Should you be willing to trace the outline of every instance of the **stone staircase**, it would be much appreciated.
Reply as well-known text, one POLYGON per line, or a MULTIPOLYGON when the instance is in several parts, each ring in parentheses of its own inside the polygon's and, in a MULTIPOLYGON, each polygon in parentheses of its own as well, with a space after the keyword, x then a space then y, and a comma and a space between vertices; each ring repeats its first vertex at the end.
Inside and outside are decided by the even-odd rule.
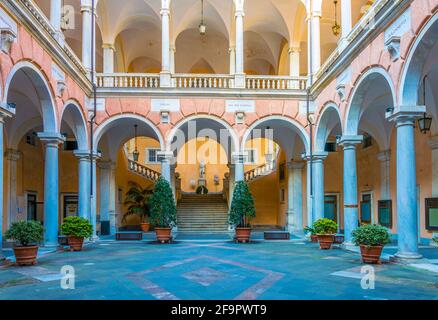
POLYGON ((178 210, 177 214, 178 222, 178 232, 186 233, 222 233, 228 231, 228 207, 226 202, 221 194, 197 195, 193 194, 183 194, 178 204, 178 210))

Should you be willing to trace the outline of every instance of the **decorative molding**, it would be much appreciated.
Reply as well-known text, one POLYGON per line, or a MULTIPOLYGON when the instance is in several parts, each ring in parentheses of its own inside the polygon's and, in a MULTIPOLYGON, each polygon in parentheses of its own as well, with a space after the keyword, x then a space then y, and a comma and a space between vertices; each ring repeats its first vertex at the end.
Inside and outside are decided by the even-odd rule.
POLYGON ((236 124, 245 124, 245 112, 236 112, 235 119, 236 124))
POLYGON ((344 102, 346 101, 346 88, 345 84, 338 84, 336 88, 337 93, 340 98, 341 101, 344 102))
POLYGON ((401 37, 399 36, 392 36, 392 37, 388 39, 385 43, 385 46, 389 53, 390 53, 391 59, 393 62, 397 61, 400 57, 400 49, 401 37))
POLYGON ((151 99, 151 111, 154 112, 179 112, 181 108, 179 99, 151 99))
POLYGON ((13 42, 17 39, 17 34, 10 28, 0 28, 0 50, 7 54, 10 54, 10 50, 13 42))
POLYGON ((235 113, 254 113, 255 111, 255 101, 253 100, 228 100, 225 102, 225 106, 226 112, 235 113))

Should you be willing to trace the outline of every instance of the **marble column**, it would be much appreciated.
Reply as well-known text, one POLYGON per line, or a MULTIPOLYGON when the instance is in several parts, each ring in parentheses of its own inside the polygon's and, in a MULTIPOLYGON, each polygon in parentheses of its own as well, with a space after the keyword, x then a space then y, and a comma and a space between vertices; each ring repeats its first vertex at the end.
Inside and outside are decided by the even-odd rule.
POLYGON ((312 195, 312 189, 311 191, 312 186, 311 181, 311 167, 310 162, 308 158, 305 158, 306 162, 306 173, 307 173, 306 177, 306 181, 307 197, 306 196, 307 202, 307 225, 310 226, 314 223, 315 220, 313 216, 314 191, 312 195))
POLYGON ((170 49, 170 70, 171 74, 175 74, 176 67, 175 64, 175 60, 176 50, 175 46, 171 46, 170 49))
POLYGON ((313 214, 314 222, 324 217, 324 203, 325 199, 324 178, 324 161, 327 157, 327 152, 321 152, 313 155, 313 169, 314 191, 313 214))
POLYGON ((5 119, 14 116, 7 108, 0 107, 0 182, 1 180, 0 187, 0 261, 5 259, 2 252, 3 246, 3 226, 4 214, 3 210, 4 206, 4 200, 3 196, 4 194, 3 185, 4 178, 3 174, 4 170, 4 162, 3 164, 4 158, 3 156, 4 152, 4 123, 5 119))
POLYGON ((341 36, 339 44, 340 47, 343 48, 347 45, 347 39, 352 29, 352 13, 351 0, 341 0, 341 36))
MULTIPOLYGON (((101 229, 105 225, 108 229, 110 234, 115 234, 115 183, 114 174, 116 166, 115 162, 107 161, 100 161, 98 165, 100 170, 100 215, 101 229)), ((109 235, 103 233, 101 235, 109 235)))
POLYGON ((103 51, 103 72, 107 74, 109 74, 114 73, 115 67, 114 62, 115 64, 115 48, 113 44, 104 44, 102 45, 103 51))
POLYGON ((245 88, 244 59, 244 33, 243 22, 244 18, 243 1, 240 1, 239 5, 236 3, 235 20, 235 26, 236 44, 235 53, 236 57, 235 74, 235 88, 245 88))
POLYGON ((6 152, 6 159, 8 163, 8 179, 9 177, 8 186, 8 207, 7 205, 9 215, 8 220, 8 226, 14 222, 18 222, 18 211, 17 188, 17 163, 20 158, 21 154, 18 150, 8 149, 6 152))
POLYGON ((287 230, 292 234, 303 235, 303 221, 302 216, 303 212, 302 207, 303 207, 302 198, 302 170, 304 167, 304 162, 299 162, 293 161, 288 163, 288 199, 287 222, 287 230))
POLYGON ((77 150, 73 152, 77 158, 79 162, 78 169, 78 215, 83 218, 90 219, 90 165, 90 152, 86 150, 77 150))
POLYGON ((44 143, 45 151, 44 191, 44 216, 45 238, 45 246, 57 246, 58 242, 59 220, 59 165, 58 161, 59 155, 59 145, 65 141, 65 139, 60 133, 48 133, 42 132, 38 134, 39 139, 44 143))
POLYGON ((230 75, 234 75, 236 72, 236 48, 234 47, 230 47, 229 50, 229 58, 230 68, 229 66, 230 71, 230 75))
POLYGON ((235 182, 243 181, 245 180, 244 173, 244 164, 246 156, 246 154, 244 153, 236 153, 232 155, 234 167, 234 177, 235 182))
POLYGON ((391 152, 390 150, 386 150, 379 153, 378 153, 377 157, 380 163, 380 177, 381 181, 380 194, 380 200, 390 200, 391 198, 390 183, 390 160, 391 152))
POLYGON ((352 232, 359 226, 358 203, 357 171, 356 146, 362 142, 364 136, 343 136, 339 142, 339 145, 343 147, 344 151, 344 179, 343 184, 344 188, 344 192, 343 196, 344 200, 344 233, 345 239, 344 241, 346 245, 352 245, 352 232))
POLYGON ((169 3, 164 3, 167 5, 162 7, 160 12, 162 21, 162 68, 160 76, 160 87, 171 87, 170 59, 170 12, 169 3))
POLYGON ((101 158, 101 154, 96 152, 94 152, 92 156, 91 162, 90 165, 91 174, 93 178, 91 187, 90 198, 90 222, 93 228, 93 231, 92 240, 98 240, 97 231, 97 176, 97 161, 101 158))
MULTIPOLYGON (((320 34, 320 29, 321 11, 312 11, 308 18, 309 31, 311 26, 312 32, 309 32, 309 54, 312 58, 312 64, 309 63, 309 74, 315 74, 319 71, 321 64, 321 57, 320 34), (310 48, 310 43, 311 45, 311 51, 310 48), (311 37, 311 42, 310 40, 311 37)), ((310 58, 309 61, 310 63, 310 58)))
POLYGON ((414 128, 416 119, 421 116, 427 111, 424 106, 402 106, 397 108, 386 116, 389 121, 395 122, 397 133, 397 152, 396 156, 397 162, 397 217, 398 251, 395 256, 404 259, 416 259, 421 258, 418 249, 417 191, 415 149, 414 128))
POLYGON ((82 2, 81 10, 82 16, 82 62, 86 70, 89 72, 91 71, 92 57, 91 50, 92 32, 91 34, 92 24, 92 9, 91 0, 82 2))
POLYGON ((228 203, 229 207, 231 207, 231 203, 234 191, 235 177, 235 166, 234 164, 230 164, 228 165, 229 169, 229 192, 228 203))
MULTIPOLYGON (((431 176, 432 182, 432 197, 438 197, 438 136, 433 136, 429 141, 429 145, 432 151, 432 178, 431 176)), ((438 237, 438 232, 434 232, 432 237, 438 237)))
POLYGON ((289 52, 290 67, 289 74, 292 77, 299 77, 300 75, 300 54, 301 50, 300 47, 291 47, 288 52, 289 52))
POLYGON ((58 41, 64 39, 63 32, 61 28, 62 16, 63 10, 62 6, 63 4, 63 0, 51 0, 50 5, 50 21, 52 25, 56 32, 58 41))
POLYGON ((174 159, 174 155, 173 152, 159 152, 158 155, 159 160, 160 158, 161 166, 161 176, 172 185, 171 168, 172 163, 174 159))

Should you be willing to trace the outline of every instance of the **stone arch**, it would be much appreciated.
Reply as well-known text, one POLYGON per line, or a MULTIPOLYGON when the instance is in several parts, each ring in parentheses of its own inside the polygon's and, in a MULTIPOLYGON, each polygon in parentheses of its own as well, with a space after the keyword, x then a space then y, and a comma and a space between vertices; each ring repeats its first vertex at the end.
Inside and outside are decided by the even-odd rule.
POLYGON ((324 150, 327 139, 333 129, 339 124, 342 132, 342 119, 339 108, 334 102, 329 102, 323 107, 317 122, 315 134, 315 152, 323 152, 324 150))
POLYGON ((55 99, 54 100, 53 91, 46 77, 40 68, 28 61, 21 61, 14 65, 7 78, 4 92, 3 103, 9 103, 8 97, 10 89, 19 72, 23 72, 31 81, 38 96, 41 107, 40 111, 43 119, 43 123, 44 131, 52 133, 58 132, 58 123, 55 99))
POLYGON ((73 132, 78 143, 78 150, 89 150, 89 140, 88 135, 87 122, 82 110, 80 106, 76 101, 72 100, 68 100, 64 105, 61 113, 60 120, 60 127, 63 120, 65 120, 67 124, 73 132))

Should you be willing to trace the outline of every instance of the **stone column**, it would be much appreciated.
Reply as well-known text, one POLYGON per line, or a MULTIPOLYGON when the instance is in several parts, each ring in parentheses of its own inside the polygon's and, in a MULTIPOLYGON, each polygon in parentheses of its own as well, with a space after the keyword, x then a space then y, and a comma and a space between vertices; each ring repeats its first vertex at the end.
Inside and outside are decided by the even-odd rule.
POLYGON ((58 186, 59 180, 59 169, 58 165, 59 149, 59 145, 65 141, 65 139, 60 133, 48 133, 42 132, 37 135, 44 144, 45 150, 45 161, 44 184, 44 216, 45 238, 45 246, 57 246, 58 242, 59 216, 59 190, 58 186))
POLYGON ((244 173, 244 164, 246 156, 246 154, 244 153, 234 153, 232 156, 233 160, 235 175, 234 173, 235 180, 234 178, 235 182, 243 181, 245 180, 244 173))
POLYGON ((312 29, 312 33, 309 32, 309 57, 312 56, 312 64, 309 63, 309 74, 316 74, 320 68, 321 62, 320 34, 320 26, 321 12, 312 10, 312 11, 308 18, 308 24, 312 29), (312 44, 311 49, 310 48, 310 43, 312 44), (312 41, 310 41, 310 36, 311 38, 312 41))
POLYGON ((109 74, 114 73, 115 65, 114 67, 115 59, 115 48, 113 44, 104 44, 102 45, 103 51, 103 72, 107 74, 109 74))
MULTIPOLYGON (((430 139, 429 144, 430 147, 432 151, 432 178, 431 176, 432 182, 432 197, 438 197, 438 136, 435 136, 430 139)), ((432 237, 438 237, 438 232, 434 232, 432 237)))
POLYGON ((3 195, 4 193, 3 186, 4 176, 3 178, 4 166, 4 162, 3 164, 4 158, 3 156, 4 152, 4 144, 3 146, 4 138, 4 124, 5 118, 12 117, 13 114, 9 111, 1 107, 0 110, 0 182, 1 180, 0 187, 0 261, 5 259, 2 253, 3 245, 3 222, 4 214, 3 210, 4 206, 4 201, 3 195))
POLYGON ((392 112, 387 114, 387 120, 395 122, 397 133, 397 214, 398 248, 397 257, 407 259, 417 259, 422 257, 418 251, 418 231, 417 208, 417 190, 414 127, 416 119, 422 116, 426 111, 425 106, 416 106, 410 107, 402 106, 397 108, 392 112))
POLYGON ((8 149, 6 152, 6 158, 8 162, 8 175, 9 179, 8 184, 8 212, 9 214, 8 225, 19 220, 17 218, 18 213, 17 192, 17 162, 20 158, 21 154, 18 150, 8 149))
POLYGON ((228 166, 230 171, 229 172, 229 193, 228 204, 230 208, 234 191, 235 177, 235 165, 233 164, 229 164, 228 166))
POLYGON ((304 167, 304 162, 295 162, 293 161, 288 163, 288 200, 287 223, 287 230, 292 234, 296 234, 301 235, 303 232, 302 205, 303 207, 302 198, 302 170, 304 167))
POLYGON ((236 56, 235 79, 235 88, 245 88, 244 59, 244 30, 243 26, 244 14, 243 6, 244 0, 236 1, 235 22, 236 31, 235 29, 236 39, 236 56))
POLYGON ((315 220, 313 217, 313 209, 314 197, 314 193, 312 194, 311 190, 312 186, 311 181, 311 173, 310 175, 311 167, 310 162, 308 158, 307 157, 305 158, 306 162, 306 170, 307 174, 306 178, 307 200, 307 226, 311 226, 315 220))
POLYGON ((386 150, 379 153, 378 153, 377 157, 380 162, 380 171, 381 183, 380 200, 390 200, 391 198, 390 185, 390 158, 391 152, 390 150, 386 150))
POLYGON ((300 51, 301 53, 300 47, 291 47, 288 52, 289 52, 290 67, 289 74, 292 77, 299 77, 300 75, 300 51))
MULTIPOLYGON (((100 171, 100 215, 101 229, 107 227, 110 234, 115 233, 115 185, 114 172, 116 166, 114 162, 108 161, 102 161, 98 164, 100 171)), ((108 235, 108 233, 102 233, 102 235, 108 235)))
POLYGON ((173 161, 174 157, 174 156, 173 152, 160 152, 158 155, 159 158, 161 163, 161 176, 172 185, 171 169, 171 165, 173 161))
POLYGON ((175 74, 176 67, 175 64, 175 58, 176 50, 175 46, 171 46, 170 49, 170 70, 171 74, 175 74))
POLYGON ((79 216, 83 218, 90 219, 90 170, 90 152, 86 150, 76 150, 74 153, 79 162, 78 171, 79 180, 78 178, 78 210, 79 216))
POLYGON ((324 179, 324 161, 327 157, 327 152, 316 154, 313 155, 313 169, 314 191, 313 216, 314 222, 324 217, 324 202, 325 198, 324 179))
POLYGON ((344 151, 344 180, 343 184, 344 188, 344 227, 345 245, 352 245, 352 232, 359 226, 358 205, 357 169, 356 150, 356 145, 360 143, 363 139, 363 136, 343 136, 339 142, 339 145, 343 147, 344 151))
POLYGON ((347 38, 350 33, 352 29, 352 15, 351 0, 341 0, 341 35, 340 42, 339 44, 341 48, 344 48, 347 44, 347 38))
POLYGON ((58 41, 63 40, 64 38, 62 28, 61 30, 62 15, 63 7, 62 9, 63 1, 64 0, 51 0, 50 7, 50 21, 57 34, 57 37, 58 41))
POLYGON ((234 75, 236 72, 236 49, 235 47, 231 47, 229 48, 230 70, 230 75, 234 75))
POLYGON ((92 156, 91 162, 90 165, 91 175, 93 176, 92 185, 90 185, 91 190, 90 195, 90 223, 92 224, 93 230, 93 234, 91 238, 94 240, 98 239, 96 226, 97 224, 97 168, 97 161, 101 158, 101 154, 96 152, 94 152, 92 156))
POLYGON ((86 70, 89 72, 91 71, 92 58, 91 49, 92 33, 91 35, 92 23, 92 6, 90 0, 83 0, 81 5, 82 21, 82 62, 86 70))
POLYGON ((160 76, 160 83, 161 87, 171 87, 170 58, 170 10, 168 1, 164 1, 160 12, 162 20, 162 68, 160 76))

